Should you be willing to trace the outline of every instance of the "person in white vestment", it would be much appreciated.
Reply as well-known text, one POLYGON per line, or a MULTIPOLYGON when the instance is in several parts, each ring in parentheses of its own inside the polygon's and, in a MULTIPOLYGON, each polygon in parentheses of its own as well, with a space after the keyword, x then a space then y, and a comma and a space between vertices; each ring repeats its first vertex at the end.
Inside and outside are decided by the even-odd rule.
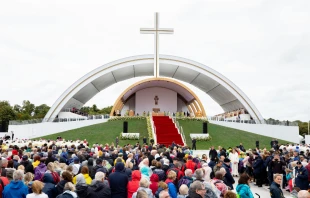
POLYGON ((231 160, 232 174, 231 172, 232 176, 236 176, 237 178, 238 174, 238 166, 239 160, 238 153, 234 147, 232 150, 233 151, 229 153, 229 157, 227 157, 231 160))

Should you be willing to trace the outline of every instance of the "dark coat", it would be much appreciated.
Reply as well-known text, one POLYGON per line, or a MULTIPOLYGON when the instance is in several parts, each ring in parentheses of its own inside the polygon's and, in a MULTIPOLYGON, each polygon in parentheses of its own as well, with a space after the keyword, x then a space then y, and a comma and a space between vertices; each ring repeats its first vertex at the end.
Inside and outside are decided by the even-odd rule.
POLYGON ((111 196, 111 190, 109 186, 104 183, 100 181, 96 181, 94 180, 91 185, 90 188, 92 188, 94 192, 98 195, 99 198, 110 198, 111 196))
POLYGON ((209 153, 209 157, 210 159, 214 159, 217 158, 217 152, 214 148, 213 150, 210 150, 209 153))
POLYGON ((91 175, 90 175, 93 180, 94 178, 96 173, 98 172, 102 172, 106 174, 108 172, 106 168, 101 165, 98 165, 94 166, 91 172, 91 175))
POLYGON ((235 181, 230 172, 230 168, 227 164, 223 163, 223 167, 225 168, 226 174, 224 176, 224 183, 232 189, 234 189, 233 186, 233 185, 235 182, 235 181))
POLYGON ((270 187, 270 192, 271 198, 284 198, 284 196, 279 184, 278 184, 274 182, 273 181, 270 187))
POLYGON ((264 167, 264 162, 260 156, 258 156, 253 163, 253 165, 252 165, 254 170, 255 171, 253 171, 255 175, 260 174, 261 174, 264 167))
POLYGON ((57 191, 57 193, 58 195, 63 193, 64 192, 64 188, 65 184, 69 181, 63 180, 61 180, 57 185, 56 187, 57 191))
POLYGON ((118 162, 115 167, 115 172, 109 175, 109 179, 111 191, 112 198, 122 198, 127 197, 127 190, 128 178, 125 172, 124 171, 124 165, 122 162, 118 162))
POLYGON ((44 174, 43 178, 42 179, 42 180, 44 184, 44 188, 43 186, 42 192, 43 192, 48 195, 49 198, 55 198, 57 195, 57 190, 54 183, 54 180, 51 174, 44 174))
POLYGON ((32 163, 27 160, 25 161, 24 162, 23 160, 19 163, 25 167, 25 171, 26 173, 29 172, 34 173, 34 169, 32 163))
POLYGON ((308 172, 306 168, 302 166, 299 170, 297 166, 295 168, 295 182, 296 186, 300 188, 302 190, 308 190, 308 172))
POLYGON ((97 194, 94 191, 94 190, 87 185, 85 184, 77 184, 76 187, 76 192, 79 198, 99 198, 97 194))

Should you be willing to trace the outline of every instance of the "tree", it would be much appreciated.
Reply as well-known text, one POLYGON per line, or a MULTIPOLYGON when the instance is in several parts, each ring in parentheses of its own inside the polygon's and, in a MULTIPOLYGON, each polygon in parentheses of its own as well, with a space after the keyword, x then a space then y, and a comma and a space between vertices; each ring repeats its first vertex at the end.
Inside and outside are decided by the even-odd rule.
POLYGON ((48 111, 49 111, 50 107, 45 104, 41 104, 41 105, 35 107, 34 112, 34 118, 44 118, 48 111))
POLYGON ((0 124, 1 126, 0 131, 2 131, 6 132, 8 129, 8 125, 10 120, 12 120, 16 119, 16 114, 12 107, 10 105, 8 101, 0 101, 0 124))
POLYGON ((24 100, 22 106, 22 113, 25 114, 30 115, 31 117, 32 111, 33 113, 35 109, 35 105, 33 104, 28 100, 24 100))
POLYGON ((98 112, 101 114, 110 114, 111 110, 112 110, 113 106, 110 106, 103 108, 98 112))

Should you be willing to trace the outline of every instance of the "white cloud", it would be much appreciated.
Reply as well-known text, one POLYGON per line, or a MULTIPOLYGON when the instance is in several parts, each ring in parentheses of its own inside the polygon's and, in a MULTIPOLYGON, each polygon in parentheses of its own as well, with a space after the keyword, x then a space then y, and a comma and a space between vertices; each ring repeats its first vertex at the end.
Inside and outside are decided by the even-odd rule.
MULTIPOLYGON (((175 28, 175 35, 164 35, 160 37, 160 53, 185 57, 207 65, 226 76, 246 93, 265 118, 310 120, 309 92, 310 78, 309 56, 310 48, 310 1, 305 0, 293 2, 288 0, 274 1, 234 1, 230 0, 222 1, 113 1, 108 2, 96 1, 89 2, 68 0, 43 2, 39 1, 12 1, 0 2, 0 54, 1 82, 0 100, 8 100, 13 104, 21 104, 21 100, 28 99, 38 105, 44 103, 51 105, 69 86, 83 75, 99 66, 117 59, 134 55, 153 53, 153 37, 149 35, 140 35, 139 31, 140 27, 153 27, 153 15, 155 11, 161 12, 160 26, 175 28)), ((100 107, 112 105, 123 89, 138 79, 134 79, 112 86, 96 96, 89 103, 96 103, 100 107)), ((211 99, 199 90, 192 88, 202 100, 209 116, 221 112, 220 107, 211 99)))

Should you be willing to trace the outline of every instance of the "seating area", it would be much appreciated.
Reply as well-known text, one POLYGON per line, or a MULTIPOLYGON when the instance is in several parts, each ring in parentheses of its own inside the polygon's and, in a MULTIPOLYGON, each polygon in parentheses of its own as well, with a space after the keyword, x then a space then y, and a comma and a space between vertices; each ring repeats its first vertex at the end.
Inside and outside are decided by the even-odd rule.
POLYGON ((74 107, 72 108, 67 108, 62 111, 65 112, 69 112, 79 115, 83 116, 87 116, 89 115, 85 112, 81 111, 81 110, 74 107))
POLYGON ((219 114, 214 117, 216 117, 218 121, 242 121, 251 120, 251 116, 248 113, 246 109, 243 108, 232 111, 219 114))

